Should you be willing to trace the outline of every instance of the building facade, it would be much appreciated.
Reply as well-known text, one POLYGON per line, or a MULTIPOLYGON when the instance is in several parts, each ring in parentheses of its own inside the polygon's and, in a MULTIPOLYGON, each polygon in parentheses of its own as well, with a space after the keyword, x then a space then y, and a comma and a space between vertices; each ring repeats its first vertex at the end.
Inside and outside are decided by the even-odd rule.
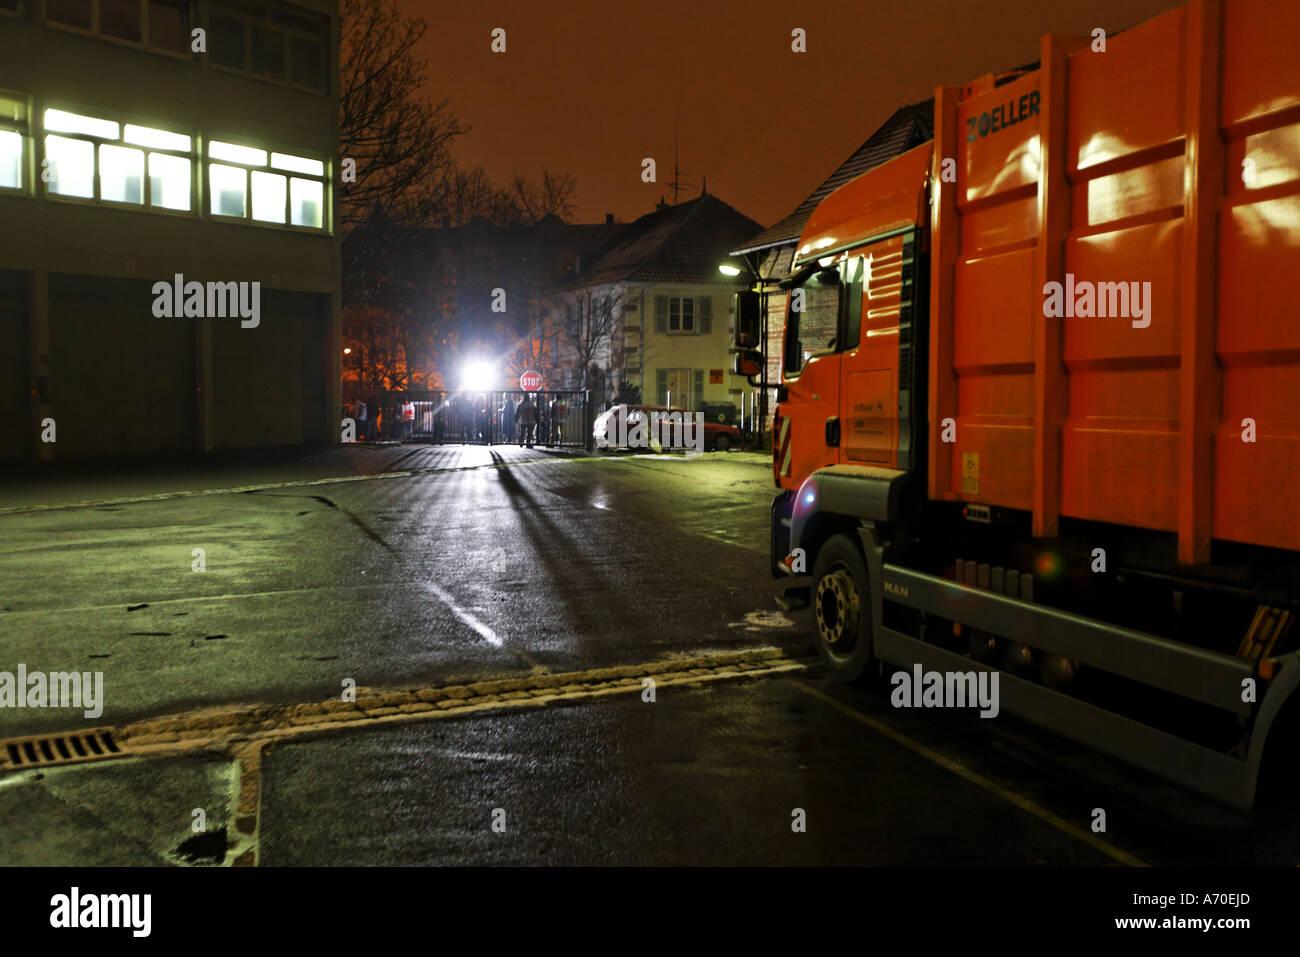
POLYGON ((0 0, 0 414, 9 427, 0 432, 0 459, 47 461, 107 454, 330 442, 339 439, 340 395, 339 244, 335 235, 334 191, 338 125, 338 4, 330 0, 0 0))
POLYGON ((743 277, 732 279, 718 271, 733 246, 761 226, 715 196, 705 193, 696 199, 675 205, 664 204, 629 225, 574 282, 552 293, 553 324, 569 331, 567 341, 591 344, 588 364, 597 367, 603 379, 595 397, 604 401, 634 401, 704 411, 726 405, 738 413, 749 384, 731 373, 732 313, 735 293, 746 285, 743 277))

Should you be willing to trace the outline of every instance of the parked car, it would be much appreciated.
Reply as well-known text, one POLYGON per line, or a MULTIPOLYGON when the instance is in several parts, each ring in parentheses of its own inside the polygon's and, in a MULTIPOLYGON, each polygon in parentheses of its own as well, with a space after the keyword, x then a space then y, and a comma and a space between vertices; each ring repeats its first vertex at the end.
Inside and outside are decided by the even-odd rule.
MULTIPOLYGON (((597 447, 606 450, 617 450, 621 449, 646 450, 653 449, 658 443, 659 436, 647 434, 647 445, 633 448, 632 441, 641 426, 649 433, 653 414, 667 415, 676 414, 693 419, 692 413, 683 409, 658 406, 628 405, 617 405, 597 415, 593 428, 593 434, 597 447), (621 429, 620 418, 626 423, 621 429)), ((725 451, 740 444, 743 435, 736 427, 707 421, 703 422, 703 446, 706 451, 725 451)), ((672 426, 672 434, 676 434, 676 427, 672 426)))

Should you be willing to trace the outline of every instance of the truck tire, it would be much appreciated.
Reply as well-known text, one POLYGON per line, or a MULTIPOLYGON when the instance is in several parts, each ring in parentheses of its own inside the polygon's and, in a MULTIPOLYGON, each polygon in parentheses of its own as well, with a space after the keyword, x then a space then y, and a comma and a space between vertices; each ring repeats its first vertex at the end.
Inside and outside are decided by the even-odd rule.
POLYGON ((725 435, 719 435, 714 442, 714 450, 720 452, 727 452, 731 445, 731 441, 729 437, 725 435))
POLYGON ((817 626, 817 641, 820 655, 835 679, 848 683, 858 682, 868 677, 872 656, 871 597, 869 575, 861 552, 849 537, 838 534, 830 537, 819 549, 814 567, 812 605, 817 626))

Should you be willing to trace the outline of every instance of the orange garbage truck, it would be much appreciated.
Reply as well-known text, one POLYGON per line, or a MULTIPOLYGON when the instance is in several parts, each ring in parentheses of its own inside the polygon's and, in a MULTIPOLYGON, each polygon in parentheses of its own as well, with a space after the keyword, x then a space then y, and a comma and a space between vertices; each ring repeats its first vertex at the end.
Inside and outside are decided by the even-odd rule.
POLYGON ((1112 36, 1045 36, 1036 66, 936 91, 934 139, 844 184, 820 203, 801 234, 785 291, 787 306, 773 434, 772 570, 790 578, 787 595, 812 609, 821 655, 834 676, 996 674, 1000 708, 1241 809, 1253 806, 1262 781, 1289 783, 1300 760, 1300 628, 1295 627, 1300 567, 1300 235, 1300 6, 1280 0, 1199 0, 1112 36))

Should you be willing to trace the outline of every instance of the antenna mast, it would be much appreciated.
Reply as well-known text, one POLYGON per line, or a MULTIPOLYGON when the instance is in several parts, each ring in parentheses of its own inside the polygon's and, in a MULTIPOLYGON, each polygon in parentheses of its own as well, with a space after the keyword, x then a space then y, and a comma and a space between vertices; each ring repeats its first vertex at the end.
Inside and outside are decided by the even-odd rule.
POLYGON ((679 129, 680 125, 679 114, 679 99, 675 104, 674 153, 673 179, 668 185, 672 189, 674 206, 678 203, 680 189, 681 190, 690 184, 681 177, 684 171, 680 169, 678 164, 679 146, 679 129))

